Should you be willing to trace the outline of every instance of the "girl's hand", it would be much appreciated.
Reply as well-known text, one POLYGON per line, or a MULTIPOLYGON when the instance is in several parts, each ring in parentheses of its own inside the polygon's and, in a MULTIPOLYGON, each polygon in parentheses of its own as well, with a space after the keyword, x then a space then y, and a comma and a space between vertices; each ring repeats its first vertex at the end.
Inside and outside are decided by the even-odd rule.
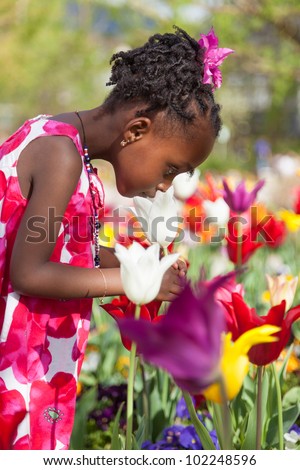
POLYGON ((165 301, 173 301, 182 291, 184 286, 184 282, 183 277, 185 277, 185 272, 183 264, 181 269, 174 266, 178 264, 178 261, 166 271, 163 277, 160 290, 156 300, 165 301))
POLYGON ((176 262, 177 263, 174 263, 173 267, 178 270, 178 275, 181 277, 185 277, 187 272, 188 266, 186 262, 183 258, 179 258, 176 262))

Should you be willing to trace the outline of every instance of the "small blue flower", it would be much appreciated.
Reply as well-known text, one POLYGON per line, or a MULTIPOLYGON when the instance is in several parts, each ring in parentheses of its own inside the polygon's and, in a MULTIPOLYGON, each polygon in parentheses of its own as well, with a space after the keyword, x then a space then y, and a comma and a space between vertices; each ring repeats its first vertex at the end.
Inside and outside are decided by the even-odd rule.
MULTIPOLYGON (((185 419, 189 420, 190 419, 190 415, 185 401, 183 397, 181 397, 178 402, 176 408, 176 416, 181 419, 183 420, 185 419)), ((204 417, 201 412, 197 412, 198 419, 203 423, 204 423, 204 417)), ((211 419, 211 417, 208 412, 204 411, 203 413, 207 418, 211 419)), ((195 407, 196 400, 192 395, 191 397, 192 401, 195 407)))
POLYGON ((290 427, 289 432, 293 431, 300 435, 300 427, 296 424, 294 424, 290 427))
MULTIPOLYGON (((190 415, 185 402, 184 397, 181 397, 178 402, 176 408, 176 416, 182 419, 190 419, 190 415)), ((195 403, 195 401, 193 397, 192 398, 194 405, 195 403)))
POLYGON ((203 447, 199 438, 199 437, 196 432, 194 426, 191 425, 186 427, 185 428, 181 433, 179 440, 180 443, 184 449, 201 450, 203 450, 203 447))
POLYGON ((158 443, 152 443, 151 441, 147 440, 142 443, 141 449, 144 450, 156 450, 158 449, 157 444, 158 443))
MULTIPOLYGON (((175 425, 164 429, 162 439, 154 443, 147 441, 143 442, 141 448, 144 450, 182 450, 186 449, 193 450, 204 450, 198 435, 193 425, 185 426, 179 425, 175 425)), ((209 433, 212 440, 215 446, 218 451, 220 449, 215 429, 209 433)))
POLYGON ((209 432, 211 438, 214 445, 216 449, 216 450, 220 450, 220 446, 219 444, 217 435, 216 430, 211 430, 213 431, 209 432))
POLYGON ((288 432, 284 434, 285 448, 285 449, 290 450, 296 449, 299 445, 300 441, 300 428, 297 424, 293 424, 290 428, 288 432))
POLYGON ((154 443, 149 442, 151 441, 146 441, 142 444, 141 448, 144 450, 179 450, 183 449, 179 441, 181 433, 184 429, 184 426, 179 425, 175 425, 164 429, 162 439, 154 443))

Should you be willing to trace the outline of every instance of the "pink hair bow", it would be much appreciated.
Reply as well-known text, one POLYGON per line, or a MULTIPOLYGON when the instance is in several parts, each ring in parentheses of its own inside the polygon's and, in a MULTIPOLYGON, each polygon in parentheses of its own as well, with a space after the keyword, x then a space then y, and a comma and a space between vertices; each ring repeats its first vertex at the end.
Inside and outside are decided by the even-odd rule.
POLYGON ((220 66, 226 57, 230 54, 234 52, 234 50, 227 48, 218 48, 218 39, 214 32, 212 27, 207 35, 202 34, 198 43, 200 47, 205 49, 204 58, 204 69, 203 84, 211 84, 213 90, 220 87, 222 83, 222 77, 221 72, 218 67, 220 66))

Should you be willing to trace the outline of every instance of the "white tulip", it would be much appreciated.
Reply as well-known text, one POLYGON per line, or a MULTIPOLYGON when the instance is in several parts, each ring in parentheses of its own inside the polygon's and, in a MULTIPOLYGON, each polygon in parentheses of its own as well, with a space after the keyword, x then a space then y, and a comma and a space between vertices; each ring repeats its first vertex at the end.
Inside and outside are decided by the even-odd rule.
POLYGON ((158 244, 154 244, 147 248, 136 242, 134 242, 127 248, 119 244, 115 244, 115 254, 120 262, 120 268, 122 283, 126 296, 134 303, 138 305, 147 304, 156 298, 160 289, 163 276, 169 267, 175 263, 179 256, 179 252, 165 256, 159 260, 160 248, 158 244))
POLYGON ((229 219, 230 213, 230 209, 228 205, 226 203, 223 198, 218 198, 214 201, 207 200, 203 201, 203 207, 205 211, 206 216, 215 220, 214 224, 215 223, 221 227, 225 227, 229 219))
POLYGON ((187 199, 194 194, 197 188, 199 183, 200 171, 196 168, 194 171, 193 175, 191 175, 188 172, 179 174, 174 178, 172 183, 174 188, 174 193, 175 197, 183 201, 187 199))
POLYGON ((142 226, 144 232, 148 240, 152 243, 159 243, 160 246, 165 248, 171 244, 178 234, 179 220, 176 201, 174 197, 174 189, 171 185, 167 192, 157 191, 154 198, 150 199, 137 196, 133 198, 134 212, 142 226))

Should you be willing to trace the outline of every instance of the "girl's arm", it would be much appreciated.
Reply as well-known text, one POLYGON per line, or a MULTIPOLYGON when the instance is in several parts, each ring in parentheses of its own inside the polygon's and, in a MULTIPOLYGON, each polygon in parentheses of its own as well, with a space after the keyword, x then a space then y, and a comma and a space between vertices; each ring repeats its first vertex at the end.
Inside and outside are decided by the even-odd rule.
POLYGON ((104 269, 106 285, 100 272, 94 268, 89 269, 49 261, 56 242, 60 226, 59 217, 63 216, 68 203, 78 183, 82 169, 82 161, 72 141, 66 137, 40 137, 28 145, 21 155, 18 165, 18 173, 20 181, 24 186, 29 179, 31 183, 31 196, 17 234, 12 253, 10 269, 11 281, 15 290, 20 293, 32 296, 52 298, 77 298, 102 296, 106 290, 106 295, 116 295, 124 293, 118 268, 104 269))
MULTIPOLYGON (((24 194, 30 193, 30 198, 18 230, 12 252, 10 270, 10 277, 14 290, 24 295, 39 297, 65 299, 75 298, 111 296, 124 294, 120 274, 120 269, 117 267, 105 268, 112 265, 114 254, 108 249, 104 255, 102 271, 105 277, 105 282, 98 268, 87 268, 49 261, 56 243, 60 227, 59 217, 63 217, 68 203, 78 183, 82 169, 82 160, 70 138, 58 136, 37 138, 25 148, 20 157, 17 170, 21 187, 27 188, 24 194)), ((163 300, 172 300, 182 289, 177 270, 170 268, 165 275, 158 299, 163 300)))
POLYGON ((100 253, 101 267, 106 268, 115 268, 120 266, 119 260, 117 258, 114 253, 114 248, 106 247, 101 246, 100 251, 100 253))

